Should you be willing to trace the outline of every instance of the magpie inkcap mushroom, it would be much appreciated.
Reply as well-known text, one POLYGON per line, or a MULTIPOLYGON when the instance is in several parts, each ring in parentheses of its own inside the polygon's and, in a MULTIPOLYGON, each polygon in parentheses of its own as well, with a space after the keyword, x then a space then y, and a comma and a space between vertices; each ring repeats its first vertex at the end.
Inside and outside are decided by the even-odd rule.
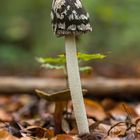
POLYGON ((89 22, 89 15, 84 9, 80 0, 53 0, 51 13, 52 23, 54 33, 59 37, 64 36, 65 38, 65 44, 66 58, 66 62, 68 78, 69 85, 71 97, 73 105, 74 112, 77 124, 79 134, 82 134, 89 133, 89 129, 88 124, 85 107, 84 104, 84 99, 83 99, 81 83, 80 78, 78 63, 76 45, 75 37, 83 33, 84 33, 88 32, 93 30, 92 29, 89 22))
POLYGON ((92 31, 91 24, 90 26, 89 20, 89 16, 88 12, 86 12, 80 0, 53 0, 51 14, 52 24, 54 33, 58 36, 64 36, 72 34, 77 36, 78 35, 91 31, 92 31))

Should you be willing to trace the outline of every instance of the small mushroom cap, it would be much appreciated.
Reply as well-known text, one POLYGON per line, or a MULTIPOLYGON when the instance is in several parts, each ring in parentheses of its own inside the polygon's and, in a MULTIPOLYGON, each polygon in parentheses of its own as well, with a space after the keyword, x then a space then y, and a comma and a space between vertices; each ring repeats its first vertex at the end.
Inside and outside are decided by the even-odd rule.
MULTIPOLYGON (((53 102, 62 101, 67 101, 71 99, 70 90, 68 89, 66 90, 64 90, 50 94, 40 90, 35 90, 37 95, 44 99, 46 99, 48 101, 55 101, 53 102)), ((87 91, 86 89, 82 89, 83 96, 84 95, 88 92, 87 91)))
POLYGON ((54 33, 58 36, 62 36, 71 35, 71 34, 76 35, 76 36, 87 32, 92 31, 92 28, 89 22, 89 15, 85 10, 80 0, 53 0, 52 7, 51 16, 53 29, 54 33))

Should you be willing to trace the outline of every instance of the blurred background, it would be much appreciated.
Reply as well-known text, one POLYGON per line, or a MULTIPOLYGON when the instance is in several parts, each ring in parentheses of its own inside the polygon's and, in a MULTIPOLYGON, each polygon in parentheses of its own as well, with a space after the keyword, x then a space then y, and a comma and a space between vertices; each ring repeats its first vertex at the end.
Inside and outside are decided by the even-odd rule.
MULTIPOLYGON (((140 10, 140 1, 138 0, 83 0, 85 7, 89 13, 91 18, 91 23, 93 27, 93 32, 86 34, 79 38, 78 45, 78 51, 85 53, 102 53, 108 56, 104 60, 92 61, 89 64, 93 66, 94 72, 98 75, 108 77, 118 78, 123 77, 140 77, 140 64, 139 66, 140 58, 140 27, 140 20, 139 16, 140 10)), ((51 26, 50 15, 51 6, 52 0, 21 0, 23 1, 15 0, 0 0, 0 76, 9 75, 32 76, 40 76, 42 71, 39 64, 35 59, 37 57, 52 57, 64 52, 64 38, 58 38, 53 34, 51 26)))

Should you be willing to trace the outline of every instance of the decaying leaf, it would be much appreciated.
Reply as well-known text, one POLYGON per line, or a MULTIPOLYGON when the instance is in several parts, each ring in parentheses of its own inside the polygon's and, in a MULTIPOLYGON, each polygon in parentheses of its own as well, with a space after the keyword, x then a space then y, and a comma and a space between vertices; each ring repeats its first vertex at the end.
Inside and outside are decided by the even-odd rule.
MULTIPOLYGON (((140 140, 140 127, 139 106, 138 102, 137 104, 131 103, 132 107, 129 103, 122 103, 115 101, 111 99, 105 99, 104 101, 98 102, 89 99, 85 99, 85 101, 90 129, 90 133, 93 135, 84 135, 83 137, 77 138, 78 131, 76 127, 75 118, 73 111, 72 104, 68 96, 64 97, 68 90, 63 94, 61 94, 65 91, 56 92, 57 96, 54 93, 51 95, 56 97, 52 99, 47 99, 52 102, 48 102, 45 100, 36 98, 36 96, 26 95, 16 96, 5 98, 0 98, 0 140, 60 140, 97 140, 140 140), (19 114, 18 118, 14 116, 14 122, 12 115, 19 114), (54 103, 56 106, 56 115, 54 112, 54 103), (34 111, 33 115, 25 115, 33 111, 34 111), (60 127, 60 132, 59 130, 57 134, 55 130, 60 127), (68 105, 62 103, 66 100, 67 103, 68 101, 68 105), (59 96, 63 96, 58 100, 59 96)), ((46 97, 46 93, 42 92, 44 93, 40 94, 46 97)))
POLYGON ((126 108, 125 110, 123 106, 124 103, 119 103, 116 107, 109 111, 109 114, 115 119, 119 121, 125 121, 127 119, 128 115, 132 115, 130 116, 133 118, 138 117, 138 115, 132 107, 127 104, 125 104, 126 108), (128 113, 129 111, 129 114, 128 113))
POLYGON ((105 119, 106 117, 106 115, 103 108, 99 103, 89 99, 85 99, 84 102, 85 100, 86 110, 88 117, 93 117, 100 121, 105 119))
POLYGON ((139 118, 135 118, 137 119, 133 121, 136 121, 134 122, 136 126, 136 133, 139 134, 140 134, 140 118, 138 117, 139 118))
POLYGON ((94 134, 94 136, 98 139, 96 140, 100 139, 98 140, 102 139, 101 140, 103 139, 104 140, 104 139, 107 135, 107 133, 110 128, 110 126, 105 124, 104 125, 102 121, 98 121, 100 122, 95 122, 89 127, 90 129, 90 133, 94 134))
POLYGON ((92 134, 84 134, 79 136, 80 140, 98 140, 95 135, 91 133, 92 134))
POLYGON ((0 109, 0 120, 7 121, 11 121, 12 120, 12 116, 9 114, 11 113, 9 113, 5 110, 4 109, 0 109))
POLYGON ((54 137, 54 131, 49 129, 44 128, 37 126, 31 126, 27 127, 25 130, 24 128, 24 132, 25 132, 29 135, 34 137, 43 138, 49 138, 49 139, 53 137, 54 137))
POLYGON ((77 135, 78 133, 78 129, 77 128, 73 128, 69 133, 71 135, 77 135))
POLYGON ((7 126, 8 130, 12 135, 20 138, 21 136, 22 138, 21 129, 22 131, 22 126, 17 122, 13 120, 13 121, 10 122, 7 126))
POLYGON ((0 140, 18 140, 18 138, 11 135, 8 131, 4 130, 0 130, 0 140))
POLYGON ((73 136, 66 134, 59 134, 58 136, 57 134, 56 140, 77 140, 73 138, 73 136))
POLYGON ((108 132, 108 135, 110 135, 114 137, 120 137, 125 136, 127 131, 127 127, 125 123, 119 123, 116 125, 112 126, 108 132))
POLYGON ((30 137, 23 137, 18 140, 34 140, 30 137))
POLYGON ((105 98, 101 103, 105 111, 108 111, 114 108, 117 104, 117 102, 109 98, 105 98))

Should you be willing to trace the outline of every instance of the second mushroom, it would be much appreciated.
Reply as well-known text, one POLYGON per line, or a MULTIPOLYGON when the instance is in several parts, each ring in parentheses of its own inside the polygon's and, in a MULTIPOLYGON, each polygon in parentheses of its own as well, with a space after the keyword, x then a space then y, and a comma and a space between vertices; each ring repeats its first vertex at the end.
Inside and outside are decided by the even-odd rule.
POLYGON ((78 64, 75 37, 87 32, 92 31, 92 29, 89 22, 89 15, 85 10, 80 0, 53 0, 51 14, 52 24, 54 33, 59 37, 64 36, 65 38, 65 43, 66 59, 68 78, 69 85, 74 111, 74 112, 76 120, 79 133, 80 134, 89 133, 89 129, 88 124, 86 113, 84 103, 82 92, 80 77, 78 64))

